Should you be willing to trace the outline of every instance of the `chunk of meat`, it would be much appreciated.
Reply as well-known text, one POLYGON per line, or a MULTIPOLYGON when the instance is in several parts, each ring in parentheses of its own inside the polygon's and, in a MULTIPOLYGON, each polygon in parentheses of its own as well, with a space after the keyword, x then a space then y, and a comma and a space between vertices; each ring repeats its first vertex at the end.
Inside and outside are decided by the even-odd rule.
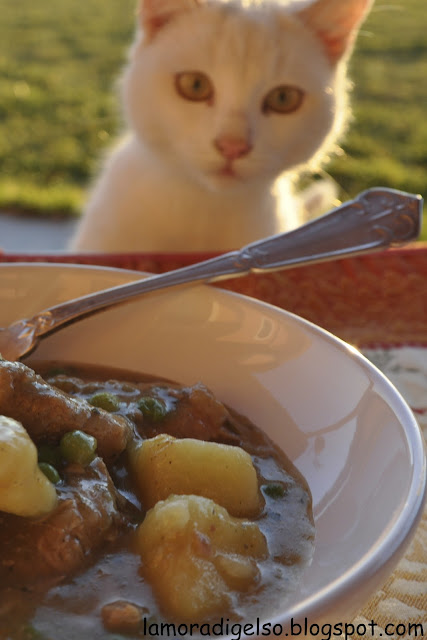
POLYGON ((109 460, 123 452, 131 434, 131 426, 124 416, 111 414, 101 409, 90 406, 87 402, 72 397, 48 384, 30 368, 19 362, 0 360, 0 413, 21 422, 35 443, 39 441, 57 443, 63 434, 69 431, 79 429, 95 437, 98 443, 98 452, 104 459, 109 460))
POLYGON ((115 539, 126 524, 126 517, 119 512, 119 497, 103 461, 99 457, 86 468, 71 465, 64 471, 64 486, 58 488, 59 498, 57 508, 46 517, 34 520, 0 512, 0 585, 6 585, 10 587, 24 587, 55 578, 59 580, 74 573, 87 564, 91 555, 104 543, 115 539))
POLYGON ((49 378, 49 382, 72 396, 89 399, 95 394, 106 390, 127 406, 126 414, 143 438, 150 438, 164 432, 177 438, 193 438, 230 444, 240 444, 240 417, 236 421, 236 416, 224 406, 204 384, 198 383, 192 386, 185 386, 170 382, 122 382, 112 379, 100 383, 92 379, 86 380, 61 374, 49 378), (155 416, 151 417, 150 412, 140 411, 139 402, 142 398, 152 398, 164 405, 165 413, 164 417, 155 416))
POLYGON ((144 421, 141 431, 144 437, 152 437, 160 433, 166 433, 177 438, 192 438, 209 441, 223 442, 233 444, 238 441, 238 434, 234 427, 234 420, 227 408, 221 403, 205 385, 199 383, 189 387, 176 386, 168 385, 167 390, 168 396, 174 399, 174 409, 161 421, 152 423, 148 420, 144 421))

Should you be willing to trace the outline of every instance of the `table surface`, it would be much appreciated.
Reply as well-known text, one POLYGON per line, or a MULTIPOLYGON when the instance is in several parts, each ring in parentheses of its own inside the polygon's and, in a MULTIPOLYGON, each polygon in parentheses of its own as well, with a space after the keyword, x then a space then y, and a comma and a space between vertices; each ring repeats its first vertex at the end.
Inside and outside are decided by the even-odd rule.
MULTIPOLYGON (((252 275, 222 283, 223 287, 261 299, 298 314, 330 331, 358 348, 381 370, 391 379, 411 407, 427 442, 427 244, 418 244, 404 249, 398 249, 259 276, 252 275)), ((423 634, 427 635, 427 507, 411 543, 391 576, 366 604, 352 623, 358 624, 377 623, 372 637, 421 637, 421 628, 409 625, 423 625, 423 634)), ((143 254, 107 255, 75 255, 59 253, 55 254, 0 254, 0 262, 52 262, 102 265, 153 272, 163 272, 208 257, 200 254, 180 255, 149 255, 143 254)))

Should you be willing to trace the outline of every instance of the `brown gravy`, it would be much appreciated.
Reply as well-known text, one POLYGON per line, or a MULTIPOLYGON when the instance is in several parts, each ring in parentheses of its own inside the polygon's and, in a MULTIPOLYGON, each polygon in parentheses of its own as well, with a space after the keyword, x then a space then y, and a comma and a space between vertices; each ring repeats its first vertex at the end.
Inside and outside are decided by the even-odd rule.
MULTIPOLYGON (((240 446, 252 456, 265 505, 257 522, 267 541, 269 553, 268 558, 260 562, 261 581, 251 592, 237 593, 230 611, 223 612, 226 619, 249 622, 258 616, 264 619, 279 609, 297 585, 303 569, 311 560, 314 542, 310 492, 304 480, 283 452, 245 418, 228 409, 224 409, 225 418, 219 427, 222 408, 208 399, 207 410, 215 414, 212 420, 203 418, 203 404, 199 396, 178 385, 131 372, 84 366, 78 367, 60 363, 39 364, 37 370, 45 380, 74 397, 88 401, 97 393, 113 394, 119 404, 115 412, 127 417, 140 438, 148 438, 163 431, 173 435, 215 440, 240 446), (142 415, 138 405, 141 396, 159 397, 168 411, 161 421, 151 421, 142 415), (184 414, 193 416, 185 422, 184 414), (197 396, 197 406, 191 404, 197 396)), ((0 573, 0 640, 79 640, 84 637, 93 640, 117 640, 121 635, 106 628, 102 613, 109 604, 120 601, 134 605, 145 619, 145 631, 149 622, 165 620, 149 586, 140 573, 141 558, 131 549, 132 530, 144 516, 144 510, 135 494, 124 455, 107 465, 113 482, 129 507, 132 523, 121 536, 90 555, 84 569, 51 584, 48 579, 16 589, 7 584, 4 575, 0 573)), ((25 524, 20 518, 0 513, 0 563, 5 561, 1 545, 2 536, 14 537, 14 528, 25 524)), ((125 637, 143 637, 144 630, 141 626, 125 637)))

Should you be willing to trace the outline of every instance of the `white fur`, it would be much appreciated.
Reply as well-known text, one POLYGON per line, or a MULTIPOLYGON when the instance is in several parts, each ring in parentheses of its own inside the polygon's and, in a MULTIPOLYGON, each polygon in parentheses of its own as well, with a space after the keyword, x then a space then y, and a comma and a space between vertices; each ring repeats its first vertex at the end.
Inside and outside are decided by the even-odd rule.
POLYGON ((198 6, 194 0, 142 0, 140 29, 123 78, 123 102, 130 133, 109 158, 94 188, 71 249, 81 251, 180 251, 227 250, 296 226, 303 218, 302 206, 292 194, 292 182, 296 173, 316 164, 332 150, 345 122, 347 113, 345 65, 356 30, 368 8, 369 0, 318 0, 311 7, 301 4, 256 4, 243 7, 238 3, 211 2, 198 6), (182 71, 201 71, 211 79, 215 93, 212 102, 193 102, 183 98, 175 88, 174 76, 182 71), (300 87, 305 93, 302 107, 290 114, 264 113, 261 108, 264 98, 271 89, 283 84, 300 87), (234 177, 219 175, 225 161, 213 142, 222 136, 251 140, 252 151, 233 161, 234 177), (349 27, 343 24, 352 11, 349 27), (339 16, 339 25, 334 22, 334 14, 339 16), (342 5, 348 6, 343 16, 342 5))

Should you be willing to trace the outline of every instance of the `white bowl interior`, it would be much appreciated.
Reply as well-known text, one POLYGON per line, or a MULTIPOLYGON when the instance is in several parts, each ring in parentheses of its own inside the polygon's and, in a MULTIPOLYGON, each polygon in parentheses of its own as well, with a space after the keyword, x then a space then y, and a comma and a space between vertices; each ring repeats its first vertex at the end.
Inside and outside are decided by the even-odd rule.
MULTIPOLYGON (((425 459, 420 431, 407 405, 386 378, 352 348, 318 328, 279 309, 216 288, 198 286, 159 292, 94 316, 66 328, 43 341, 32 358, 103 364, 145 372, 185 383, 205 382, 223 401, 249 417, 278 443, 306 478, 312 491, 316 531, 316 547, 312 564, 304 574, 302 585, 291 599, 281 621, 303 614, 319 621, 347 620, 381 582, 401 555, 421 511, 425 489, 425 459)), ((132 272, 89 267, 41 265, 3 265, 0 269, 0 327, 60 301, 140 277, 132 272)))

